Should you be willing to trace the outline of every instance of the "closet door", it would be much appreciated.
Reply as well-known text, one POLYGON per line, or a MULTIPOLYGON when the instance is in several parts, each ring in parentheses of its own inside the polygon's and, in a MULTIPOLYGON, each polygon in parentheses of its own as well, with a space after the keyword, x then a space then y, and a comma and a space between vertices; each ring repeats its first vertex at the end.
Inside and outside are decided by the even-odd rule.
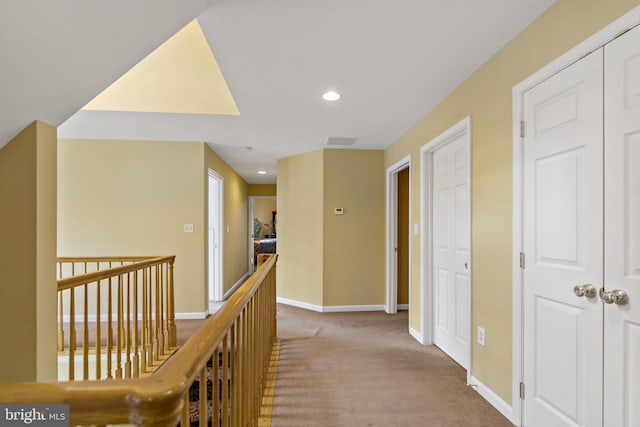
POLYGON ((523 149, 524 161, 523 240, 526 262, 523 285, 524 329, 523 333, 525 394, 522 424, 529 427, 570 426, 602 426, 602 333, 603 305, 597 296, 603 277, 603 140, 602 117, 603 53, 601 48, 524 94, 525 135, 523 149))
POLYGON ((603 299, 611 304, 605 304, 604 332, 604 420, 605 426, 625 427, 640 426, 640 165, 640 27, 637 27, 605 46, 605 216, 605 246, 604 287, 607 292, 613 292, 617 289, 626 293, 629 301, 624 304, 624 297, 612 302, 612 294, 605 295, 603 299))

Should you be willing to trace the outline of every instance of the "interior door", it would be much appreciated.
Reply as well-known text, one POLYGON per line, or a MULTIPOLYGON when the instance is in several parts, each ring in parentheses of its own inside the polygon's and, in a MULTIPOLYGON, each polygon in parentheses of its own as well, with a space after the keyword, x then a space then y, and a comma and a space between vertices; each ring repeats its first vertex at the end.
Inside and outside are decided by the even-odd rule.
POLYGON ((470 307, 469 258, 469 174, 467 138, 465 133, 434 151, 432 159, 433 211, 433 274, 435 311, 434 343, 464 368, 469 368, 468 352, 469 342, 470 307))
POLYGON ((623 300, 614 301, 603 298, 612 304, 605 304, 604 390, 605 426, 640 426, 640 167, 640 59, 640 27, 636 27, 605 46, 605 268, 604 288, 608 292, 613 292, 617 289, 627 293, 629 302, 625 304, 623 300))
POLYGON ((603 276, 603 192, 602 165, 603 137, 602 120, 603 54, 601 48, 524 94, 525 136, 523 150, 524 159, 523 242, 525 260, 523 297, 524 317, 523 345, 525 394, 522 425, 539 427, 564 426, 602 426, 602 363, 603 305, 597 297, 603 276), (576 290, 582 297, 574 294, 574 286, 582 286, 576 290))

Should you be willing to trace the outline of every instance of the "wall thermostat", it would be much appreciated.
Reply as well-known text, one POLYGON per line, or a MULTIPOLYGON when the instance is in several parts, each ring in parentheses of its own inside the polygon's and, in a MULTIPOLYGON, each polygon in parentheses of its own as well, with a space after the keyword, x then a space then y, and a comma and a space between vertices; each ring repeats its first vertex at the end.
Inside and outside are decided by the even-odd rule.
POLYGON ((342 208, 335 208, 334 210, 334 214, 337 215, 343 215, 344 213, 344 209, 342 208))

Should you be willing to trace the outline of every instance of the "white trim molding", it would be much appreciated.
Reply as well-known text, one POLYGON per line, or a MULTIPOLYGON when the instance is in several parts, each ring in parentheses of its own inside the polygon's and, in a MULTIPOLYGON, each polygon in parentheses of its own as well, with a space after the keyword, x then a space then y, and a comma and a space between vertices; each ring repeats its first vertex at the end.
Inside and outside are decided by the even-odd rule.
POLYGON ((496 394, 489 388, 481 382, 474 377, 470 376, 469 386, 473 388, 488 402, 497 410, 510 421, 515 424, 513 417, 513 412, 512 407, 496 394))
POLYGON ((201 319, 205 319, 209 314, 206 312, 184 312, 182 313, 175 313, 175 319, 178 320, 186 320, 201 319))
POLYGON ((402 310, 405 311, 409 310, 410 306, 410 304, 397 304, 397 310, 400 311, 402 310))
POLYGON ((312 304, 298 301, 281 297, 277 297, 276 300, 277 303, 283 304, 299 308, 313 311, 318 312, 322 312, 322 306, 312 304))
MULTIPOLYGON (((395 163, 386 170, 386 273, 386 300, 384 308, 388 314, 397 313, 397 260, 396 256, 397 236, 397 175, 400 171, 411 167, 411 156, 408 155, 395 163)), ((409 296, 411 293, 411 274, 409 274, 409 296)), ((409 251, 409 272, 411 272, 411 254, 409 251)), ((411 215, 411 197, 409 197, 409 215, 411 215)), ((409 194, 411 194, 411 178, 409 178, 409 194)), ((411 218, 409 218, 409 224, 411 224, 411 218)))
POLYGON ((352 305, 330 306, 322 306, 308 303, 285 298, 277 297, 276 301, 279 303, 304 309, 322 313, 339 312, 352 312, 375 311, 385 311, 385 305, 352 305))
POLYGON ((213 169, 208 168, 207 173, 207 213, 206 217, 207 223, 205 233, 205 239, 207 243, 207 259, 206 263, 207 275, 207 300, 219 302, 224 299, 223 292, 224 285, 223 281, 224 275, 224 245, 225 241, 224 236, 224 192, 225 184, 224 177, 213 169), (214 180, 219 190, 217 193, 217 200, 214 201, 217 207, 218 214, 213 229, 214 230, 213 243, 210 239, 209 233, 212 228, 209 222, 212 220, 211 209, 212 202, 211 197, 211 180, 214 180), (212 260, 213 264, 213 275, 216 277, 211 278, 210 263, 210 259, 212 255, 216 257, 212 260), (212 254, 213 247, 218 248, 212 254))
POLYGON ((512 387, 513 417, 512 422, 517 425, 521 425, 522 419, 522 401, 519 395, 519 385, 523 378, 522 339, 523 330, 522 315, 522 291, 523 281, 519 258, 523 248, 522 233, 522 208, 523 194, 522 189, 523 181, 522 172, 523 140, 520 136, 520 123, 523 119, 523 97, 525 92, 546 80, 550 77, 579 60, 583 57, 613 40, 619 35, 640 24, 640 5, 633 9, 562 55, 513 87, 512 92, 512 146, 513 160, 512 195, 513 199, 512 232, 513 237, 512 258, 512 387))
POLYGON ((228 299, 250 276, 250 274, 251 273, 247 272, 225 293, 223 297, 223 301, 228 299))
POLYGON ((421 344, 425 345, 423 334, 419 332, 415 329, 412 327, 410 327, 409 330, 410 335, 417 341, 421 344))
POLYGON ((342 305, 340 306, 322 306, 322 312, 354 312, 377 311, 385 311, 385 305, 342 305))

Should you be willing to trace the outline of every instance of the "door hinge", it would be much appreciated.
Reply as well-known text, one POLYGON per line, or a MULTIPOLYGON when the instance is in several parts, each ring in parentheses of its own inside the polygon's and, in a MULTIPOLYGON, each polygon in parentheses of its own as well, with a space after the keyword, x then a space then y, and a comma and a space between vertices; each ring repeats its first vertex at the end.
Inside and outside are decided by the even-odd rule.
POLYGON ((525 137, 525 123, 524 121, 520 121, 520 137, 523 138, 525 137))
POLYGON ((525 254, 524 252, 520 252, 520 268, 523 269, 525 268, 525 254))
POLYGON ((523 382, 520 382, 519 387, 519 394, 521 399, 524 399, 525 397, 525 387, 523 382))

